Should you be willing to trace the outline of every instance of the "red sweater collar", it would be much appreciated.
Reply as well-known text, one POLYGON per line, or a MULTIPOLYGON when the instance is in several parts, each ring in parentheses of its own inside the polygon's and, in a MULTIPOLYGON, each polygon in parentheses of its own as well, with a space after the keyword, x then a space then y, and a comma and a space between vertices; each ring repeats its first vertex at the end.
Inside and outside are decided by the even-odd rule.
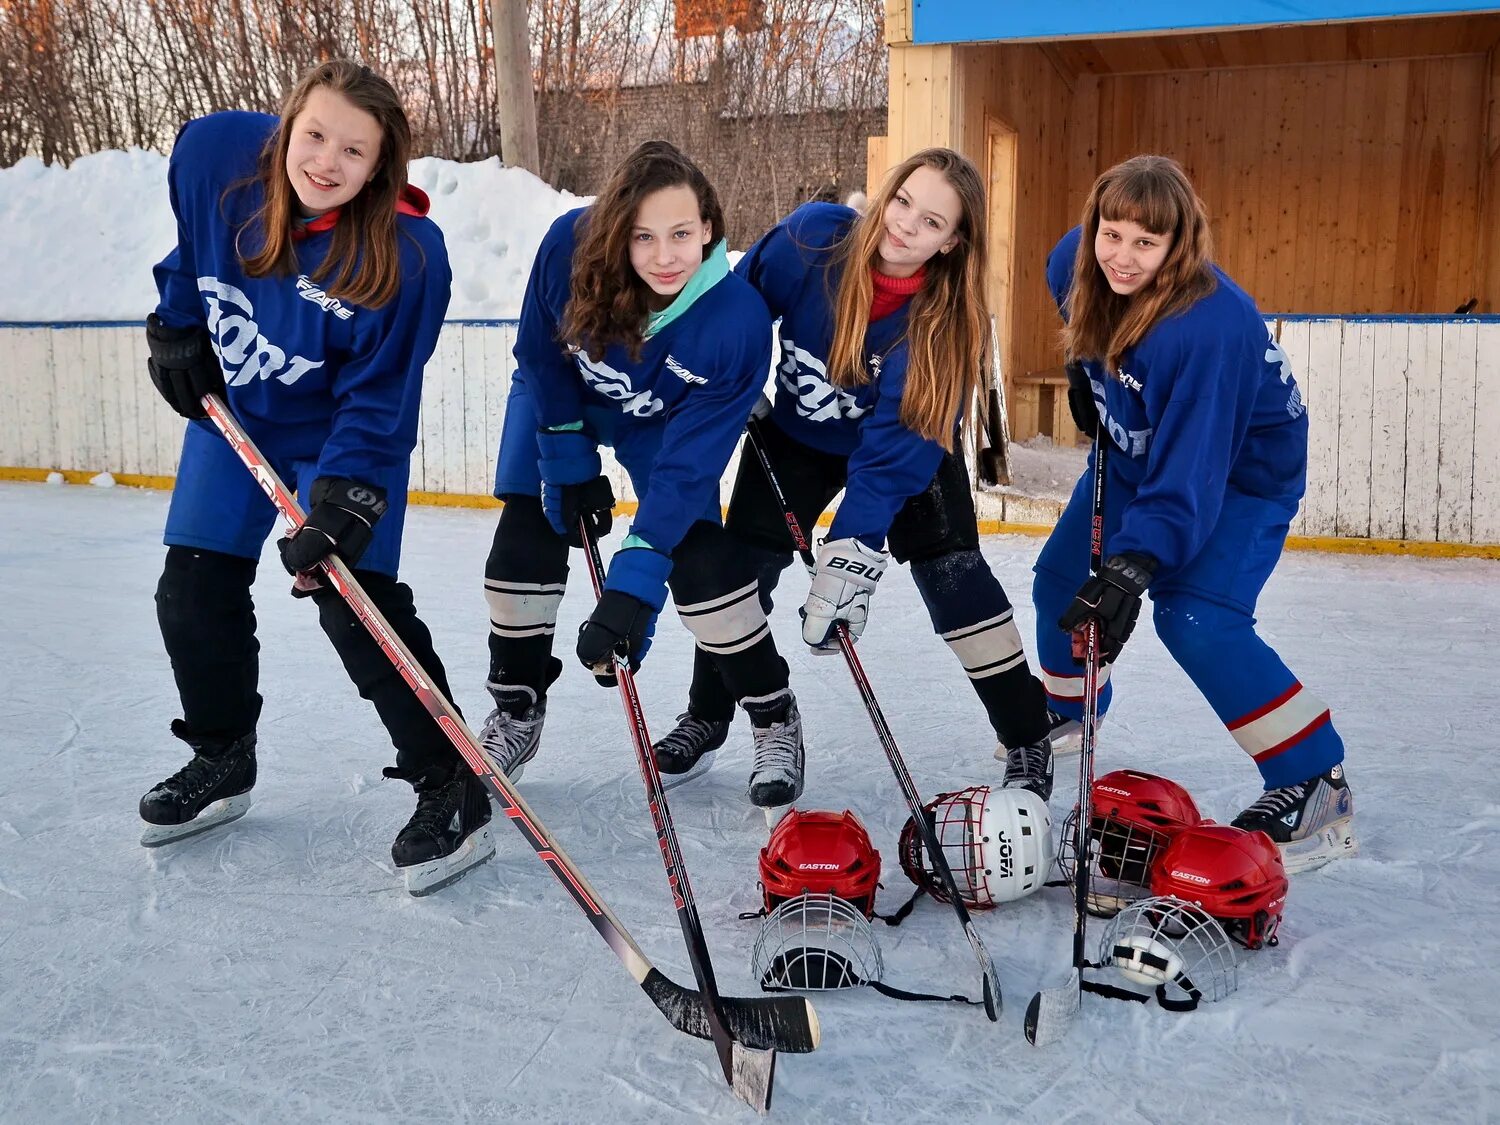
POLYGON ((922 286, 925 280, 925 265, 908 278, 895 278, 887 276, 872 267, 870 271, 873 287, 870 321, 874 322, 900 309, 922 286))
MULTIPOLYGON (((421 189, 409 184, 404 187, 396 205, 396 213, 416 217, 425 217, 430 209, 430 197, 421 189)), ((342 208, 334 208, 305 223, 299 223, 293 230, 293 241, 299 241, 318 233, 332 229, 338 222, 342 208)))

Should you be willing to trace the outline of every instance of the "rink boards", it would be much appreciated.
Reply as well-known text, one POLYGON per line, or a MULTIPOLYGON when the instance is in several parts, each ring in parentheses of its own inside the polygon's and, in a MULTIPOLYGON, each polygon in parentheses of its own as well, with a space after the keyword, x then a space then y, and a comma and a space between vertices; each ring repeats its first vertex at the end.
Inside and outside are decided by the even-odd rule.
MULTIPOLYGON (((1292 361, 1310 416, 1308 493, 1292 532, 1298 535, 1388 539, 1465 544, 1500 544, 1500 322, 1494 318, 1282 318, 1269 322, 1292 361)), ((144 333, 135 324, 0 324, 0 348, 8 398, 0 412, 0 470, 57 470, 169 479, 175 473, 183 423, 159 400, 146 375, 144 333)), ((426 372, 419 440, 413 457, 411 489, 456 497, 488 495, 510 378, 514 321, 453 321, 446 324, 426 372)), ((617 496, 634 500, 628 481, 615 470, 617 496)))

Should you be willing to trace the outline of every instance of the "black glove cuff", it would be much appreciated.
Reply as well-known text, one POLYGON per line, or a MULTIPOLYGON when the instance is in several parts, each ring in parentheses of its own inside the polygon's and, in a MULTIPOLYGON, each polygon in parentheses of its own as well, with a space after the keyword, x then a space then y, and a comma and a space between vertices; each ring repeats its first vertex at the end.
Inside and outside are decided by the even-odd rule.
POLYGON ((615 504, 615 499, 610 480, 605 475, 600 475, 578 486, 578 506, 581 511, 601 511, 612 510, 615 504))
POLYGON ((1070 414, 1079 431, 1089 437, 1096 437, 1099 426, 1099 416, 1091 382, 1083 365, 1076 361, 1066 364, 1068 382, 1067 397, 1070 414))
POLYGON ((184 328, 172 328, 164 323, 153 313, 147 317, 147 339, 151 360, 161 367, 170 370, 187 370, 201 363, 211 363, 216 367, 217 361, 212 353, 211 337, 203 326, 195 325, 184 328))
MULTIPOLYGON (((315 509, 328 504, 354 516, 364 524, 366 528, 371 528, 388 509, 386 489, 344 478, 319 477, 312 485, 309 496, 311 506, 315 509)), ((342 541, 327 524, 320 521, 316 525, 329 531, 333 538, 342 545, 342 541)))
POLYGON ((1105 562, 1099 576, 1101 580, 1137 598, 1143 595, 1152 579, 1158 565, 1157 560, 1149 556, 1133 552, 1126 552, 1111 557, 1105 562))

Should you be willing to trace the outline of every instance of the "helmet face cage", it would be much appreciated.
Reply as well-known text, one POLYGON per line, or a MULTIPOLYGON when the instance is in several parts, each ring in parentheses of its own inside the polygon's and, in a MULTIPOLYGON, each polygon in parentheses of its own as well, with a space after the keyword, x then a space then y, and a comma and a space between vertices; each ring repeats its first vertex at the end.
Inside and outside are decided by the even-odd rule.
MULTIPOLYGON (((1150 881, 1153 865, 1171 840, 1168 833, 1095 814, 1092 818, 1087 843, 1090 867, 1088 906, 1090 913, 1103 917, 1112 916, 1131 903, 1150 896, 1150 881)), ((1058 865, 1065 879, 1071 881, 1075 876, 1077 807, 1065 819, 1058 851, 1058 865)))
POLYGON ((1104 928, 1098 951, 1098 965, 1114 967, 1134 983, 1165 987, 1165 999, 1196 999, 1192 993, 1199 992, 1203 1000, 1218 1001, 1237 989, 1237 958, 1232 940, 1218 921, 1198 906, 1170 896, 1146 897, 1121 909, 1104 928))
POLYGON ((831 894, 798 895, 779 904, 762 922, 752 953, 752 971, 764 990, 822 991, 854 987, 882 980, 883 960, 870 923, 860 908, 831 894))
MULTIPOLYGON (((988 909, 998 905, 989 890, 981 847, 981 822, 985 801, 990 793, 989 786, 973 786, 958 792, 940 794, 924 807, 931 815, 934 836, 952 873, 961 901, 970 909, 988 909)), ((946 887, 935 873, 914 820, 909 817, 900 836, 899 856, 902 868, 913 883, 941 902, 951 901, 946 887)))
POLYGON ((819 810, 804 811, 793 808, 777 824, 766 847, 761 850, 759 864, 765 911, 769 914, 789 900, 808 894, 834 895, 858 908, 867 918, 873 916, 881 859, 859 818, 849 809, 841 813, 819 810))

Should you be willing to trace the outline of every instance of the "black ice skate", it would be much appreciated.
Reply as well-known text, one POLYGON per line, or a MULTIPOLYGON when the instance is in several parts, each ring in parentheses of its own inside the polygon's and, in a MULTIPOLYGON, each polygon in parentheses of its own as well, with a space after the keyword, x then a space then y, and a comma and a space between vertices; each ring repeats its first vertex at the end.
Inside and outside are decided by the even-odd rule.
POLYGON ((480 740, 500 770, 512 782, 520 781, 525 766, 537 753, 546 710, 546 700, 529 687, 521 685, 502 685, 492 681, 485 685, 497 704, 485 721, 480 740))
POLYGON ((143 846, 154 847, 192 836, 241 818, 251 805, 249 793, 256 781, 256 735, 252 732, 237 739, 202 739, 188 735, 186 725, 179 719, 171 723, 172 734, 186 741, 195 753, 189 764, 142 796, 139 806, 140 816, 147 826, 140 840, 143 846))
MULTIPOLYGON (((489 826, 492 810, 486 787, 462 764, 453 775, 434 776, 434 771, 411 780, 418 799, 417 809, 392 846, 392 859, 405 878, 406 888, 412 896, 422 897, 447 886, 493 856, 496 851, 489 826)), ((386 777, 404 777, 396 771, 387 769, 386 777)))
POLYGON ((1262 796, 1232 821, 1234 827, 1250 831, 1265 831, 1281 850, 1285 868, 1288 874, 1315 869, 1335 859, 1357 854, 1358 843, 1352 830, 1353 800, 1341 763, 1327 772, 1295 785, 1267 790, 1262 796))
POLYGON ((689 710, 677 716, 677 725, 665 736, 653 744, 652 748, 664 788, 673 788, 701 775, 709 769, 717 751, 725 742, 733 719, 715 720, 699 718, 689 710))
POLYGON ((754 744, 754 762, 748 785, 751 803, 764 809, 773 809, 791 804, 801 795, 804 785, 805 758, 800 715, 792 692, 788 689, 768 697, 746 699, 741 702, 751 719, 754 744))
POLYGON ((995 751, 996 758, 1003 758, 1006 764, 1002 787, 1007 788, 1023 788, 1031 790, 1045 801, 1050 799, 1054 781, 1054 762, 1050 738, 1045 737, 1037 742, 1008 749, 1001 743, 995 751))

